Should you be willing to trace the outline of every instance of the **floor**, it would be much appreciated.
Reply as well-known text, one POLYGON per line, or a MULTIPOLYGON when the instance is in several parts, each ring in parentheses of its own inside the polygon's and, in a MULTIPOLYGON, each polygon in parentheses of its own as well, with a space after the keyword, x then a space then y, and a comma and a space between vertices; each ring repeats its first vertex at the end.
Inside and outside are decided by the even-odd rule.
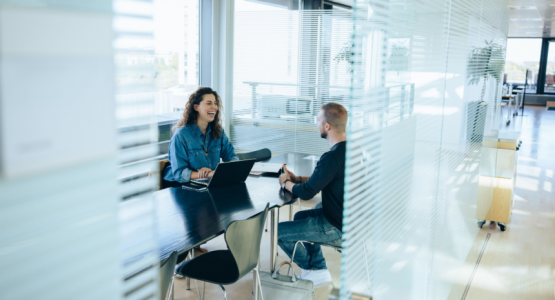
MULTIPOLYGON (((469 278, 487 234, 492 233, 489 240, 479 266, 466 296, 465 300, 479 300, 483 299, 494 300, 532 300, 555 299, 555 192, 555 111, 547 111, 543 106, 526 106, 523 116, 516 117, 507 128, 520 130, 523 143, 519 155, 515 202, 515 207, 511 220, 505 232, 485 225, 477 237, 473 248, 466 262, 466 278, 469 278)), ((321 288, 315 290, 315 299, 326 299, 333 286, 339 287, 340 265, 341 255, 328 248, 324 248, 324 255, 333 278, 333 285, 321 288)), ((252 275, 248 275, 233 285, 226 287, 228 299, 250 299, 252 295, 252 275)), ((175 299, 197 299, 194 281, 191 281, 191 290, 185 290, 185 281, 177 279, 175 285, 175 299)), ((264 233, 261 250, 261 270, 269 272, 269 233, 264 233)), ((218 286, 206 284, 206 299, 223 299, 221 290, 218 286)), ((209 250, 226 249, 224 239, 220 236, 202 247, 209 250)), ((449 299, 461 299, 465 288, 465 284, 454 286, 449 299)), ((288 209, 283 208, 279 220, 284 221, 288 219, 288 209)), ((287 259, 284 253, 280 249, 277 263, 287 259)))
MULTIPOLYGON (((465 300, 479 300, 483 299, 494 300, 532 299, 536 300, 555 299, 555 195, 554 191, 555 185, 555 111, 547 111, 545 107, 537 106, 525 106, 524 115, 516 117, 507 128, 521 131, 522 144, 519 155, 515 196, 515 207, 509 224, 505 232, 501 232, 498 227, 484 226, 476 240, 476 249, 481 249, 487 233, 492 233, 465 300)), ((468 258, 473 269, 477 257, 468 258)))

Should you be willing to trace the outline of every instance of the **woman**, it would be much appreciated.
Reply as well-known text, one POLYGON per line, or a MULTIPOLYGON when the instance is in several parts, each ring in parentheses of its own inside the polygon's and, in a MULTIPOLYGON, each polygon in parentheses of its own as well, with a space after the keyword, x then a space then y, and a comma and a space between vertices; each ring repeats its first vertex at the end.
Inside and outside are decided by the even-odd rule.
POLYGON ((239 160, 221 125, 220 113, 221 109, 221 100, 217 93, 208 87, 200 87, 190 96, 181 119, 174 128, 175 132, 170 142, 168 154, 170 165, 163 170, 164 179, 162 188, 179 186, 193 179, 210 178, 221 159, 225 162, 239 160))

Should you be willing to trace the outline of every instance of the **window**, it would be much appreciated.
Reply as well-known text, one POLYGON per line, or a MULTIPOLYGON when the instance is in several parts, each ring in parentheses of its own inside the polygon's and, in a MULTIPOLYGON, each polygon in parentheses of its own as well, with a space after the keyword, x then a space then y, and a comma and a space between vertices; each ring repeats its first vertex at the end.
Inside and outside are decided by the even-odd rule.
POLYGON ((142 117, 146 115, 165 115, 175 113, 183 110, 189 95, 199 86, 198 69, 199 34, 199 12, 198 1, 160 0, 154 0, 151 7, 152 15, 151 23, 152 33, 152 43, 141 47, 140 51, 128 51, 116 54, 116 66, 118 70, 122 70, 117 76, 117 100, 132 102, 140 98, 153 98, 154 106, 149 110, 137 110, 130 107, 123 107, 118 110, 118 117, 125 118, 142 117), (145 68, 153 71, 149 76, 145 76, 145 68))
POLYGON ((322 104, 329 102, 337 102, 347 106, 351 76, 350 55, 352 51, 352 37, 353 27, 351 11, 344 9, 323 9, 297 10, 294 1, 267 0, 254 2, 245 0, 235 1, 234 56, 232 114, 231 130, 230 138, 237 152, 259 150, 262 144, 274 153, 295 152, 310 154, 321 154, 329 149, 327 142, 321 138, 315 120, 322 104))
POLYGON ((555 93, 555 49, 551 47, 555 47, 555 41, 549 41, 548 52, 546 62, 546 76, 545 80, 544 93, 555 93))
POLYGON ((527 93, 536 93, 540 61, 542 38, 509 38, 507 41, 507 49, 505 70, 506 78, 504 81, 510 84, 524 85, 526 77, 526 70, 530 69, 532 73, 531 80, 529 77, 529 84, 527 93))
POLYGON ((115 95, 117 106, 116 111, 119 132, 128 132, 146 131, 145 137, 131 144, 122 146, 120 165, 125 174, 120 177, 123 181, 148 175, 152 162, 166 158, 171 137, 171 128, 181 117, 188 98, 199 86, 199 1, 165 0, 128 2, 119 0, 115 5, 116 11, 121 13, 114 18, 114 27, 117 35, 114 45, 116 50, 115 55, 116 84, 115 95), (149 130, 151 123, 153 130, 149 130))

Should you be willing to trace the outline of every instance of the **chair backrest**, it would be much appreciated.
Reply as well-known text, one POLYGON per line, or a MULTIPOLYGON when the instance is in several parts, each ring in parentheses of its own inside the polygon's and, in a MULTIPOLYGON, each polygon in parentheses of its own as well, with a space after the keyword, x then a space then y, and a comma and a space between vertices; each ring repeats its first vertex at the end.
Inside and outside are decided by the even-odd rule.
POLYGON ((158 177, 159 183, 159 189, 162 189, 163 183, 163 171, 168 164, 170 164, 168 159, 164 159, 159 161, 159 179, 158 177))
POLYGON ((159 292, 160 298, 158 299, 165 300, 167 295, 174 272, 175 266, 177 262, 178 254, 176 251, 173 251, 169 257, 165 261, 161 262, 159 270, 159 280, 160 284, 159 292))
POLYGON ((256 216, 247 220, 235 221, 228 226, 225 232, 225 237, 226 243, 236 262, 239 276, 237 280, 241 278, 246 274, 253 270, 259 262, 260 246, 266 218, 269 207, 267 203, 265 210, 256 216))
POLYGON ((245 153, 238 153, 237 155, 240 160, 251 159, 255 159, 256 163, 257 162, 265 160, 270 159, 272 155, 270 150, 266 148, 265 148, 251 152, 245 153))

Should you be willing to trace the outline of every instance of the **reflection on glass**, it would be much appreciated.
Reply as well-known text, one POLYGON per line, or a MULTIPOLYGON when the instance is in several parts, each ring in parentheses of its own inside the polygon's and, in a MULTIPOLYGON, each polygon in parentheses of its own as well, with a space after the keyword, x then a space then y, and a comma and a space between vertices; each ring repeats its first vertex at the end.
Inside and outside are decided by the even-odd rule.
POLYGON ((544 92, 547 93, 555 93, 555 41, 550 41, 549 44, 549 49, 547 58, 546 73, 544 92))
POLYGON ((507 51, 505 69, 505 77, 504 82, 511 84, 524 85, 526 77, 526 69, 530 69, 532 73, 528 80, 528 84, 527 93, 536 93, 542 40, 539 38, 509 38, 507 41, 507 51))

